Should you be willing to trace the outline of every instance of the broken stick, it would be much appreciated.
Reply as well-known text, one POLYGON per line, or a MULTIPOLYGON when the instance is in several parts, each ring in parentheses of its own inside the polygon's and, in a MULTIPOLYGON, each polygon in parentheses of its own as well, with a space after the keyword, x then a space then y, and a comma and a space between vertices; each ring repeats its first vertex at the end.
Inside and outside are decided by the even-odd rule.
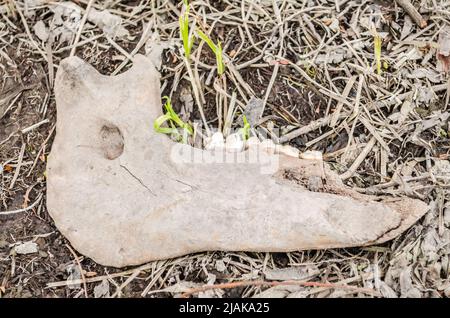
POLYGON ((410 0, 396 0, 396 1, 406 12, 414 21, 420 28, 424 28, 427 26, 427 22, 412 4, 410 0))

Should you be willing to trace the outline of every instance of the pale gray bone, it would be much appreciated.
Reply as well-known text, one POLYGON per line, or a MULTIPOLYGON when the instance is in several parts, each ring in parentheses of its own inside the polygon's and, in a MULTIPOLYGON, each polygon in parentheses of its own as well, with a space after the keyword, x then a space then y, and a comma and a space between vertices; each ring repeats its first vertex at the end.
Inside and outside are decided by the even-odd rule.
MULTIPOLYGON (((361 195, 345 187, 327 167, 323 169, 321 160, 306 160, 280 155, 278 172, 271 174, 262 174, 262 164, 241 163, 229 164, 209 164, 177 163, 172 160, 173 150, 193 151, 196 155, 209 154, 210 159, 218 155, 185 145, 176 144, 165 135, 153 132, 153 120, 162 113, 159 75, 149 60, 142 56, 136 56, 133 67, 123 74, 113 77, 104 76, 75 56, 61 61, 56 80, 57 124, 55 137, 47 168, 47 207, 58 228, 78 251, 101 264, 119 267, 174 257, 194 252, 220 250, 227 251, 258 251, 275 252, 357 246, 381 243, 393 238, 416 222, 427 210, 427 205, 421 201, 407 198, 398 199, 378 198, 382 202, 375 202, 373 197, 361 195), (311 192, 305 188, 311 176, 319 175, 325 171, 324 186, 331 193, 311 192), (285 179, 286 171, 295 178, 298 182, 285 179)), ((274 155, 259 150, 261 161, 272 159, 274 155)), ((240 157, 250 154, 247 150, 235 155, 240 157)))

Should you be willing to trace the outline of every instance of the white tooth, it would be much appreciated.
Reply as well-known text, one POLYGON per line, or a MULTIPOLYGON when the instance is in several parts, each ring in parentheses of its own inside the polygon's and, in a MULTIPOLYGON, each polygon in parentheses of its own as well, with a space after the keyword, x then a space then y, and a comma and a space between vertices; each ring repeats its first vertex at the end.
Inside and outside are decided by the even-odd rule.
POLYGON ((306 151, 302 153, 301 152, 300 157, 301 159, 312 160, 323 160, 322 153, 319 151, 306 151))
POLYGON ((289 145, 276 145, 275 152, 276 150, 276 153, 298 158, 300 153, 300 151, 296 148, 289 145))
POLYGON ((205 146, 205 149, 208 150, 220 150, 224 148, 225 146, 223 134, 220 132, 215 132, 210 138, 205 146))
POLYGON ((228 152, 241 152, 244 148, 245 143, 240 133, 234 133, 227 136, 225 144, 225 147, 228 152))
POLYGON ((261 143, 258 137, 254 136, 252 136, 246 141, 245 145, 245 149, 253 148, 257 148, 261 143))
POLYGON ((260 147, 265 151, 270 154, 274 154, 275 152, 276 145, 274 143, 271 139, 266 139, 262 141, 260 147))

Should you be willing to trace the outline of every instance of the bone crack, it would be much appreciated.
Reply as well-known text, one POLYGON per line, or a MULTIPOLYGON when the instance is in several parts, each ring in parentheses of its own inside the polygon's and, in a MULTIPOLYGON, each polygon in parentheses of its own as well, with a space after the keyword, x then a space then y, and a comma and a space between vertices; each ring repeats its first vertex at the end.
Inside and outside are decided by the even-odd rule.
POLYGON ((156 195, 148 186, 143 183, 143 181, 134 174, 125 166, 121 164, 120 167, 122 168, 131 176, 137 181, 146 189, 154 196, 156 196, 156 195))

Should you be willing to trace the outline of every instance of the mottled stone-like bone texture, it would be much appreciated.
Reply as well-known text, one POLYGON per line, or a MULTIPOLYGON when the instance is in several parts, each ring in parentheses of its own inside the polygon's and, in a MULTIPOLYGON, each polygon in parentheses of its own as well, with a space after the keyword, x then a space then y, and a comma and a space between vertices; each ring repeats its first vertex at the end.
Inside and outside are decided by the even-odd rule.
POLYGON ((47 207, 58 228, 79 252, 101 264, 120 267, 202 251, 255 251, 276 252, 358 246, 381 243, 393 238, 416 222, 428 209, 423 201, 407 198, 376 198, 359 194, 344 186, 333 172, 321 160, 307 160, 279 155, 258 149, 259 162, 246 159, 251 149, 235 154, 237 163, 200 163, 177 160, 186 153, 214 161, 222 152, 212 152, 178 144, 153 130, 153 120, 162 114, 159 74, 149 60, 143 56, 136 56, 133 67, 123 74, 112 77, 102 75, 79 58, 71 57, 62 61, 56 76, 55 90, 57 107, 56 135, 48 161, 47 174, 47 207), (310 192, 302 181, 315 176, 322 178, 323 188, 318 192, 310 192), (265 163, 276 160, 278 167, 271 173, 263 172, 265 163))

